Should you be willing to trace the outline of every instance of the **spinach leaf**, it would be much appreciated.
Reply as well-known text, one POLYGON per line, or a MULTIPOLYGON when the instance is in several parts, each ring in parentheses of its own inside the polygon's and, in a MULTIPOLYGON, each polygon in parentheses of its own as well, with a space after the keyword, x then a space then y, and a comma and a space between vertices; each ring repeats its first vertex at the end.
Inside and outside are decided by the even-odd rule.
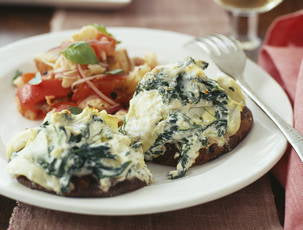
POLYGON ((100 62, 99 61, 93 49, 87 42, 81 41, 79 42, 77 42, 70 45, 63 51, 63 54, 67 59, 76 64, 97 64, 100 62))
POLYGON ((142 142, 138 141, 133 142, 130 146, 130 147, 134 149, 138 149, 138 148, 142 147, 142 142))
POLYGON ((118 176, 123 173, 126 169, 131 163, 131 161, 128 161, 124 163, 119 167, 112 167, 106 166, 101 163, 97 163, 98 167, 95 168, 94 172, 96 175, 98 179, 107 178, 115 177, 118 176))
MULTIPOLYGON (((92 172, 92 175, 99 179, 106 178, 112 178, 121 175, 128 167, 131 163, 131 161, 128 161, 116 167, 111 165, 107 165, 106 161, 110 160, 115 161, 116 159, 116 155, 113 155, 110 151, 110 147, 105 145, 91 146, 87 144, 84 144, 78 147, 76 146, 71 147, 64 155, 61 159, 52 157, 48 159, 39 159, 38 164, 49 174, 60 178, 61 192, 68 192, 69 190, 71 177, 75 172, 79 172, 83 168, 84 168, 92 172)), ((77 142, 79 137, 74 137, 73 141, 77 142)))
POLYGON ((41 83, 42 81, 42 77, 40 73, 41 72, 37 72, 34 78, 29 81, 28 83, 31 85, 37 85, 41 83))
POLYGON ((82 111, 82 109, 78 107, 72 106, 67 109, 74 115, 77 115, 81 113, 82 111))

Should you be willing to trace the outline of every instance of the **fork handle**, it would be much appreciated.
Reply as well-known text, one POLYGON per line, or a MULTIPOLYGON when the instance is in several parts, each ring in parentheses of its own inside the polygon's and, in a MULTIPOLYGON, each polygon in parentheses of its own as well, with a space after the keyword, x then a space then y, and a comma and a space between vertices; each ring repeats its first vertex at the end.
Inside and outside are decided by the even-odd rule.
POLYGON ((303 135, 298 131, 286 122, 275 112, 262 101, 250 88, 246 82, 237 80, 238 83, 242 89, 259 107, 270 117, 277 127, 278 127, 295 150, 301 160, 302 163, 303 161, 303 135))

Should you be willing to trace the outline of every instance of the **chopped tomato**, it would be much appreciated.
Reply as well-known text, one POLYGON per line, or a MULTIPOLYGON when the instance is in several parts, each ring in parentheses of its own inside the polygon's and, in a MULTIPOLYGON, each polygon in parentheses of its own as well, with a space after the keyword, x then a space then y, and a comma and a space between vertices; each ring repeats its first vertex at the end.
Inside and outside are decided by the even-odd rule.
POLYGON ((29 110, 33 112, 34 113, 38 114, 35 119, 41 119, 46 112, 45 109, 42 109, 42 106, 45 101, 45 97, 48 96, 53 96, 56 98, 60 98, 65 97, 71 92, 70 88, 63 88, 61 85, 61 80, 57 79, 44 79, 40 84, 36 85, 26 84, 23 86, 17 89, 17 95, 20 105, 22 111, 26 111, 29 110))
POLYGON ((105 38, 109 41, 114 43, 116 46, 116 42, 117 42, 115 38, 112 37, 102 33, 98 33, 97 37, 97 41, 98 39, 99 41, 103 39, 104 38, 105 38))
POLYGON ((23 73, 22 75, 22 79, 24 83, 27 83, 28 82, 35 77, 36 73, 28 72, 30 73, 23 73))
POLYGON ((91 41, 90 44, 91 46, 94 50, 97 56, 97 57, 101 58, 102 52, 106 52, 104 53, 108 56, 113 56, 115 52, 116 41, 112 38, 105 35, 101 35, 107 39, 96 41, 91 41))
MULTIPOLYGON (((91 81, 101 92, 118 103, 124 104, 128 104, 129 98, 125 96, 125 92, 126 90, 124 89, 125 81, 127 77, 127 75, 120 74, 122 75, 107 75, 104 77, 100 79, 96 79, 91 81)), ((72 95, 72 100, 78 103, 78 104, 82 101, 88 97, 92 95, 95 95, 95 93, 86 83, 82 83, 84 84, 79 85, 77 89, 74 92, 73 97, 72 95)))

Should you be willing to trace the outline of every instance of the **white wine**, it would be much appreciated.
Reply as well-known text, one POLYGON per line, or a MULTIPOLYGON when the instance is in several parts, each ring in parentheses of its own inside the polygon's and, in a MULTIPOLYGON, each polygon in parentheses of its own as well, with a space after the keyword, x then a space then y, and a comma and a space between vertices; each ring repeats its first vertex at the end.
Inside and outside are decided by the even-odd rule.
POLYGON ((275 7, 284 0, 213 0, 217 3, 228 10, 240 12, 245 13, 250 13, 252 12, 259 13, 268 11, 275 7))
POLYGON ((257 48, 261 44, 261 40, 259 39, 257 34, 258 22, 258 13, 266 12, 272 9, 282 2, 284 0, 213 0, 218 4, 227 10, 231 12, 229 15, 230 16, 231 32, 231 36, 239 41, 243 49, 248 50, 253 50, 257 48), (246 23, 241 23, 241 19, 243 21, 245 18, 246 23))

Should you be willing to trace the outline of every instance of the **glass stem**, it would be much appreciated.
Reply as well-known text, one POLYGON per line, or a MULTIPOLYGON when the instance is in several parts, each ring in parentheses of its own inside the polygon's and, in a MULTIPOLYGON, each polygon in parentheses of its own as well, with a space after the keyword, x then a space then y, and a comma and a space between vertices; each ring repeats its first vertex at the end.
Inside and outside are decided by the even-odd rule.
POLYGON ((243 49, 248 50, 256 49, 260 44, 260 39, 259 39, 257 34, 258 24, 258 15, 255 13, 241 14, 237 12, 231 12, 230 16, 231 28, 231 34, 235 39, 239 40, 241 45, 243 49))
POLYGON ((259 40, 258 36, 257 32, 258 34, 258 17, 257 13, 251 13, 247 16, 248 18, 248 36, 250 39, 251 40, 259 40))

